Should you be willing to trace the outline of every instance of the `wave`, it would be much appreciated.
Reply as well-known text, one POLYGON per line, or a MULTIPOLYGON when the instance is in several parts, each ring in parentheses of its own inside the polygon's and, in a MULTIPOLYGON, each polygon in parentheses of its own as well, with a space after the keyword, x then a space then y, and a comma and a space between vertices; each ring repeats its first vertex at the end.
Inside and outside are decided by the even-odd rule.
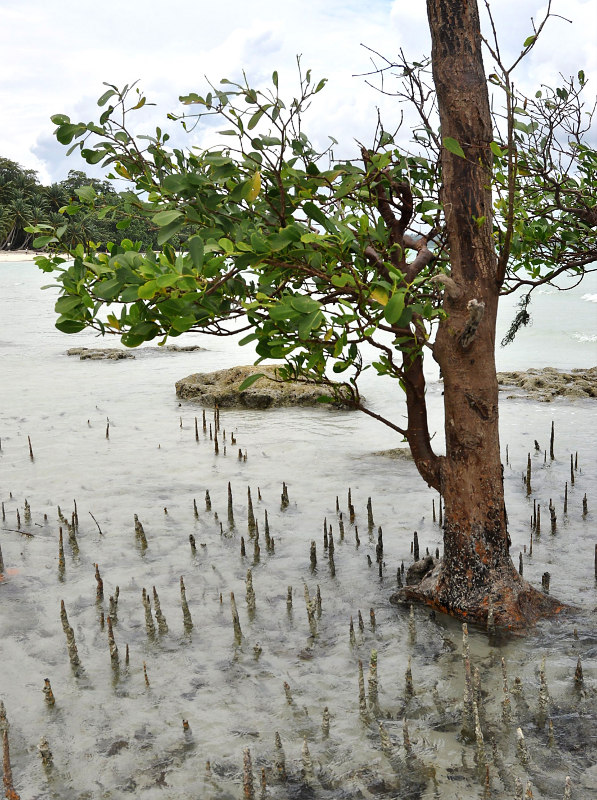
POLYGON ((573 333, 573 338, 582 343, 591 342, 597 342, 597 335, 590 335, 577 333, 573 333))
POLYGON ((581 299, 586 301, 591 302, 597 303, 597 293, 587 293, 582 296, 581 299))

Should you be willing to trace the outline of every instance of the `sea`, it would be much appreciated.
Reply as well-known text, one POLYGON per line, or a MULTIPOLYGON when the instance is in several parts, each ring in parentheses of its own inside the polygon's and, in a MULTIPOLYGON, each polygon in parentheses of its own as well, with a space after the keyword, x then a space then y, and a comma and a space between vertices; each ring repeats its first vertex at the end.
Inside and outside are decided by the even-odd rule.
MULTIPOLYGON (((414 531, 422 552, 441 552, 440 497, 425 486, 408 457, 393 459, 378 453, 406 446, 398 434, 363 414, 327 409, 221 410, 219 423, 212 411, 176 397, 174 383, 184 376, 252 362, 255 356, 234 337, 183 336, 175 343, 205 348, 186 353, 145 346, 134 351, 135 359, 93 361, 67 355, 68 348, 120 346, 89 332, 68 336, 54 328, 56 290, 40 288, 50 280, 31 263, 0 263, 0 543, 5 568, 0 576, 0 697, 6 710, 14 786, 23 798, 287 798, 407 798, 463 800, 485 796, 510 800, 522 785, 537 800, 563 797, 568 777, 574 798, 597 797, 597 576, 596 570, 597 449, 596 400, 559 398, 550 403, 500 394, 500 430, 513 563, 538 587, 549 572, 550 592, 577 611, 540 625, 529 637, 493 637, 471 628, 468 637, 481 734, 473 742, 461 736, 465 685, 462 624, 420 608, 400 609, 387 601, 413 557, 414 531), (69 663, 61 600, 77 643, 80 665, 69 663), (37 748, 43 737, 53 755, 53 766, 44 765, 37 748), (239 613, 240 638, 233 629, 232 593, 239 613), (181 576, 193 625, 182 611, 181 576), (529 456, 532 464, 531 493, 524 484, 529 456), (135 514, 145 530, 146 548, 135 527, 135 514), (108 615, 117 651, 110 655, 108 615), (553 422, 555 459, 548 454, 553 422), (56 703, 42 690, 49 679, 56 703), (251 507, 260 530, 249 527, 251 507)), ((545 286, 533 294, 531 322, 508 347, 496 346, 499 371, 539 368, 580 369, 597 365, 597 275, 566 291, 545 286)), ((367 371, 362 390, 370 407, 401 425, 406 410, 398 386, 367 371)), ((430 426, 438 453, 442 448, 442 385, 432 361, 426 368, 430 426)), ((501 341, 517 309, 515 297, 502 300, 496 340, 501 341)))

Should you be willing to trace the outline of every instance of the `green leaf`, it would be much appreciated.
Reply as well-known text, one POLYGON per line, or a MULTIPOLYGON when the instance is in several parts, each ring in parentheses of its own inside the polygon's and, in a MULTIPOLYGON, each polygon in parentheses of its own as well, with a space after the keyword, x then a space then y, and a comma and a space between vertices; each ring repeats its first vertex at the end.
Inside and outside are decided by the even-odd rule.
POLYGON ((442 141, 445 148, 452 153, 460 157, 465 158, 465 154, 461 146, 457 140, 451 137, 444 137, 442 141))
POLYGON ((307 295, 296 295, 290 298, 290 304, 293 308, 301 313, 311 313, 320 309, 320 303, 307 295))
POLYGON ((149 322, 141 322, 131 327, 129 335, 142 341, 150 340, 160 333, 155 323, 149 322))
POLYGON ((202 239, 198 236, 192 236, 187 242, 187 246, 195 269, 201 270, 204 258, 204 244, 202 239))
POLYGON ((530 126, 515 119, 513 122, 513 126, 515 130, 516 129, 528 134, 530 129, 530 126))
POLYGON ((71 317, 75 309, 80 309, 82 305, 81 298, 78 296, 66 295, 68 296, 63 296, 58 299, 55 305, 55 312, 62 315, 71 317))
POLYGON ((333 372, 337 374, 341 373, 347 370, 351 365, 352 361, 344 361, 342 362, 336 362, 333 366, 333 372))
POLYGON ((331 279, 331 283, 335 286, 339 288, 343 288, 347 285, 355 286, 355 282, 353 276, 348 273, 343 273, 339 275, 333 275, 331 279))
POLYGON ((395 324, 400 318, 404 309, 405 303, 405 290, 402 290, 395 293, 388 301, 384 308, 384 317, 389 324, 395 324))
POLYGON ((95 190, 92 185, 86 185, 76 189, 75 191, 80 200, 87 202, 93 202, 97 195, 95 190))
POLYGON ((57 114, 50 117, 51 120, 54 124, 59 125, 70 124, 70 118, 63 114, 57 114))
POLYGON ((159 247, 168 241, 168 240, 184 227, 184 220, 182 221, 175 220, 169 224, 162 227, 157 236, 157 243, 159 247))
POLYGON ((276 71, 275 70, 272 74, 272 82, 276 88, 277 90, 278 86, 278 72, 276 71))
POLYGON ((302 314, 286 303, 281 302, 269 308, 268 312, 271 319, 275 321, 290 320, 298 320, 302 314))
POLYGON ((328 221, 326 216, 313 202, 309 201, 304 203, 303 208, 304 211, 307 216, 321 225, 327 228, 328 221))
POLYGON ((118 93, 114 89, 110 89, 103 94, 97 101, 97 105, 101 107, 112 97, 118 93))
POLYGON ((218 243, 227 255, 233 253, 235 248, 234 247, 234 243, 226 237, 224 237, 220 239, 219 238, 218 243))
POLYGON ((100 125, 104 125, 107 120, 108 120, 114 110, 114 108, 111 104, 101 115, 99 120, 100 124, 100 125))
POLYGON ((324 237, 320 234, 316 232, 310 232, 301 236, 301 241, 308 244, 315 242, 320 242, 325 241, 324 237))
POLYGON ((324 317, 318 308, 302 318, 299 322, 298 329, 299 338, 303 340, 307 338, 312 330, 318 327, 321 323, 324 317))
POLYGON ((55 134, 58 141, 62 144, 66 145, 70 144, 75 135, 79 130, 79 126, 75 124, 61 124, 58 128, 55 134))
POLYGON ((490 144, 490 148, 492 152, 495 156, 499 158, 503 157, 505 153, 504 152, 498 144, 494 141, 493 140, 490 144))
POLYGON ((33 242, 33 248, 42 248, 51 242, 56 242, 59 240, 52 236, 42 236, 37 238, 33 242))
POLYGON ((252 386, 258 380, 263 377, 267 376, 263 373, 258 373, 249 376, 241 383, 238 389, 239 393, 240 392, 244 391, 252 386))
POLYGON ((159 275, 156 279, 156 285, 161 288, 171 287, 177 284, 179 277, 178 273, 167 273, 163 275, 159 275))
POLYGON ((436 210, 441 209, 441 205, 433 201, 429 200, 424 200, 417 206, 416 210, 420 213, 424 213, 431 210, 436 210))
POLYGON ((85 328, 85 322, 69 319, 61 315, 55 322, 55 327, 62 332, 71 334, 79 332, 85 328))
POLYGON ((95 164, 99 163, 106 154, 105 150, 87 149, 82 149, 81 152, 82 157, 90 164, 95 164))
POLYGON ((156 213, 152 218, 152 222, 157 225, 161 227, 169 225, 176 220, 183 216, 182 212, 175 210, 167 210, 156 213))
POLYGON ((523 47, 525 48, 529 47, 536 39, 536 35, 531 35, 524 40, 523 47))
POLYGON ((143 285, 138 287, 137 291, 137 295, 139 299, 152 299, 155 295, 158 289, 157 284, 155 280, 151 280, 143 285))
POLYGON ((217 154, 209 153, 205 158, 205 162, 209 164, 217 167, 222 166, 233 164, 232 160, 228 157, 217 154))
POLYGON ((256 253, 261 254, 269 253, 270 249, 266 240, 264 237, 257 233, 253 233, 251 236, 251 245, 256 253))
POLYGON ((109 301, 115 298, 119 293, 123 283, 117 278, 113 278, 94 284, 93 293, 103 300, 109 301))
POLYGON ((238 344, 241 346, 245 345, 249 343, 258 339, 259 335, 257 333, 253 333, 249 335, 248 335, 239 341, 238 344))
POLYGON ((177 331, 182 333, 188 331, 192 326, 195 322, 195 318, 191 316, 181 316, 173 318, 171 323, 172 327, 177 331))
POLYGON ((180 193, 189 188, 189 183, 188 176, 175 174, 173 174, 165 177, 162 184, 163 188, 168 192, 175 194, 180 193))
POLYGON ((253 114, 247 126, 248 130, 252 130, 256 127, 264 113, 264 109, 260 109, 254 114, 253 114))

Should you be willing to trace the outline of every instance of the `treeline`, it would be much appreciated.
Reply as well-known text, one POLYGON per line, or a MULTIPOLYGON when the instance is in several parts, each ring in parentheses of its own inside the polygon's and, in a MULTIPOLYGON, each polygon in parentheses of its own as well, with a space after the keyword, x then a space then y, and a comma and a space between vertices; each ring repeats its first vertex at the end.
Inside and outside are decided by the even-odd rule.
MULTIPOLYGON (((0 157, 0 250, 30 249, 36 235, 26 231, 27 227, 42 225, 57 227, 66 226, 63 241, 74 247, 79 243, 86 245, 91 241, 97 243, 120 242, 124 237, 141 242, 143 249, 157 248, 157 228, 146 218, 128 219, 125 230, 117 207, 125 203, 124 194, 118 193, 108 181, 88 177, 84 172, 71 170, 65 180, 46 186, 40 184, 36 171, 22 167, 14 161, 0 157), (98 211, 89 213, 75 208, 79 201, 77 190, 84 186, 92 186, 98 196, 97 207, 110 206, 116 209, 104 216, 98 211)), ((173 243, 175 247, 181 241, 173 243)))

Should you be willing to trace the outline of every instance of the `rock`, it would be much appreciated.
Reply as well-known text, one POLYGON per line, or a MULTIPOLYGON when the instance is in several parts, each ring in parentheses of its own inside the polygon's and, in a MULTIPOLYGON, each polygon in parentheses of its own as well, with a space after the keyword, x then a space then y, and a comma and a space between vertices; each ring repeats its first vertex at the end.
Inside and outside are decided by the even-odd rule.
POLYGON ((195 345, 180 346, 176 345, 167 345, 164 347, 144 347, 133 350, 117 348, 94 348, 80 347, 70 348, 67 352, 67 356, 79 356, 81 360, 111 360, 134 359, 138 356, 146 356, 161 355, 166 353, 179 352, 185 352, 205 351, 205 348, 195 345))
POLYGON ((395 460, 413 460, 412 453, 408 447, 401 448, 395 448, 379 451, 373 453, 374 456, 380 456, 389 458, 395 460))
POLYGON ((314 406, 319 404, 318 398, 331 395, 330 387, 313 383, 276 380, 276 375, 279 368, 275 365, 239 366, 210 373, 195 373, 176 382, 176 393, 179 398, 198 400, 201 404, 209 406, 217 405, 223 408, 238 407, 261 409, 284 406, 314 406), (247 377, 260 373, 264 375, 247 389, 239 393, 239 387, 247 377))
POLYGON ((115 348, 94 348, 78 347, 67 350, 67 356, 79 356, 81 360, 100 360, 109 359, 113 360, 128 359, 134 359, 135 355, 132 351, 115 348))
POLYGON ((410 586, 419 584, 424 576, 435 567, 439 560, 430 555, 428 555, 409 566, 406 572, 405 581, 406 585, 410 586))
POLYGON ((597 765, 593 765, 580 775, 578 781, 579 786, 587 790, 591 790, 593 792, 597 792, 597 765))
POLYGON ((570 398, 584 398, 597 397, 597 367, 585 369, 575 369, 568 372, 561 371, 550 367, 540 369, 530 369, 526 371, 502 372, 497 374, 499 387, 520 387, 524 393, 507 395, 508 398, 517 398, 524 397, 545 402, 549 402, 559 396, 570 398))
MULTIPOLYGON (((166 345, 166 350, 173 352, 185 352, 206 351, 206 348, 196 345, 187 345, 183 346, 175 345, 166 345)), ((163 348, 143 348, 146 349, 159 350, 163 350, 163 348)))

